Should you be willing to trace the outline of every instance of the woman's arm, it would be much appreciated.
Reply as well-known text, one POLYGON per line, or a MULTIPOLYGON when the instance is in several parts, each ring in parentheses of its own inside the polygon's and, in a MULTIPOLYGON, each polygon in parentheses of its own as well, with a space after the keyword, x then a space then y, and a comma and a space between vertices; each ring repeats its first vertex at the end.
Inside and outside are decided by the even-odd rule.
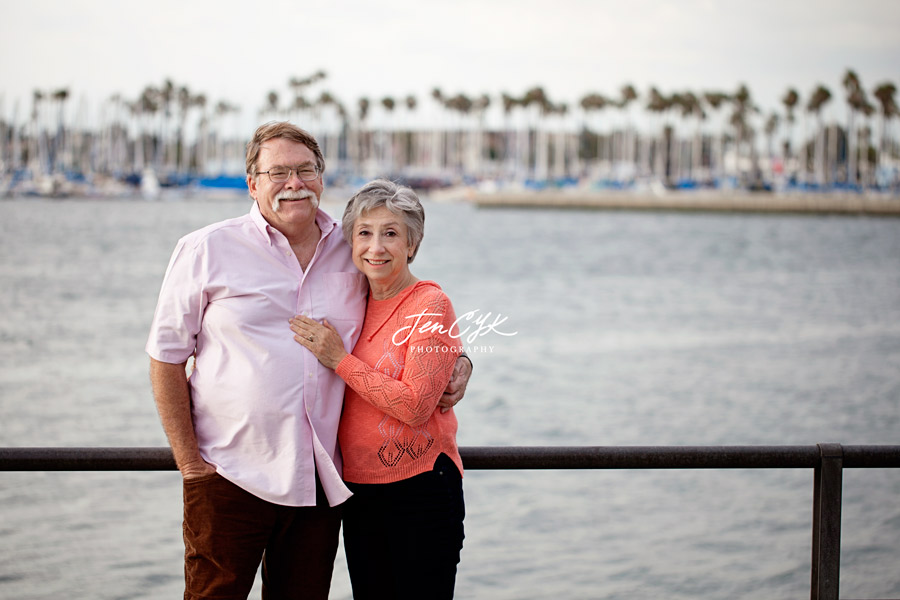
POLYGON ((453 371, 457 352, 451 351, 452 344, 438 336, 418 340, 409 344, 406 354, 406 360, 400 378, 396 379, 368 365, 353 355, 346 355, 335 370, 352 389, 376 408, 410 426, 418 426, 425 423, 435 411, 453 371))
MULTIPOLYGON (((381 411, 409 425, 416 426, 425 423, 439 404, 453 373, 459 351, 459 341, 449 336, 455 317, 448 298, 442 297, 440 305, 428 313, 442 315, 441 331, 411 332, 406 344, 405 363, 399 380, 377 370, 345 351, 339 335, 327 321, 321 324, 307 317, 297 316, 290 320, 295 340, 314 353, 323 365, 334 369, 354 391, 381 411)), ((466 374, 472 373, 469 367, 466 374)))
POLYGON ((330 369, 335 370, 337 366, 348 353, 344 348, 343 341, 337 331, 326 319, 321 323, 303 315, 296 315, 289 321, 291 329, 294 333, 294 339, 313 353, 322 364, 330 369))

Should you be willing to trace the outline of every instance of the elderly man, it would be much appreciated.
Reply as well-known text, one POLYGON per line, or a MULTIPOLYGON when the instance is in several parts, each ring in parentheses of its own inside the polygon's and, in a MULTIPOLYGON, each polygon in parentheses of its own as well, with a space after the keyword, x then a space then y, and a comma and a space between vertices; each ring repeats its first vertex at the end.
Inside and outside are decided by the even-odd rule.
MULTIPOLYGON (((343 381, 294 340, 288 320, 300 312, 320 321, 326 318, 339 332, 347 349, 353 349, 361 328, 366 304, 366 278, 355 269, 339 223, 317 208, 323 191, 324 157, 314 137, 287 122, 261 125, 246 149, 247 186, 254 203, 248 215, 213 224, 180 239, 165 274, 146 349, 151 358, 150 376, 159 414, 184 483, 185 598, 247 598, 261 560, 265 598, 327 598, 338 541, 342 504, 351 494, 342 482, 337 433, 344 392, 343 381), (185 366, 193 354, 193 371, 187 376, 185 366)), ((450 407, 462 397, 472 368, 467 358, 460 358, 441 405, 450 407)))

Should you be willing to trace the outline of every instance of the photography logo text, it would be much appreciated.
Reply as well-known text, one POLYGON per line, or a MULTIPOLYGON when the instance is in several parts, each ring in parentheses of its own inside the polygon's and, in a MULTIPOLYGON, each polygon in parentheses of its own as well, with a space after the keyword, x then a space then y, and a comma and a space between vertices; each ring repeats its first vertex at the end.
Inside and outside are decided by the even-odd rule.
POLYGON ((432 313, 425 311, 405 317, 412 323, 398 329, 393 336, 392 340, 395 345, 405 344, 416 331, 421 334, 436 333, 460 340, 460 346, 436 349, 432 347, 421 348, 422 351, 464 351, 468 353, 479 352, 493 352, 494 346, 490 345, 474 345, 475 341, 491 333, 506 337, 517 335, 517 331, 504 331, 500 328, 509 318, 498 313, 491 321, 492 312, 482 313, 476 309, 462 314, 447 328, 441 320, 443 313, 432 313))

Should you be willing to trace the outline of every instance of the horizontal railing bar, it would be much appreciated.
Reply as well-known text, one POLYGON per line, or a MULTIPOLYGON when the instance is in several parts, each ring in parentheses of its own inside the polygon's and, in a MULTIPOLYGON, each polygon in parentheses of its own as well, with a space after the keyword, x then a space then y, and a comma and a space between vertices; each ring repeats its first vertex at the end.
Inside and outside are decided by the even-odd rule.
MULTIPOLYGON (((541 446, 476 446, 459 448, 465 468, 473 470, 528 469, 738 469, 815 468, 819 463, 820 447, 814 446, 601 446, 597 447, 541 446)), ((31 447, 13 448, 0 448, 0 471, 112 471, 135 470, 175 470, 175 463, 169 447, 31 447)), ((843 468, 900 468, 900 446, 843 445, 843 468)))
POLYGON ((677 469, 739 468, 814 468, 820 455, 816 446, 801 447, 781 446, 758 447, 722 446, 675 446, 667 447, 645 446, 605 446, 601 447, 469 447, 461 450, 465 468, 470 469, 677 469))
POLYGON ((848 445, 842 446, 843 454, 843 467, 860 468, 870 468, 874 467, 893 468, 900 468, 900 446, 856 445, 848 445))
POLYGON ((80 447, 76 448, 48 447, 29 447, 27 448, 0 448, 0 471, 105 471, 176 470, 176 464, 170 448, 166 447, 80 447))

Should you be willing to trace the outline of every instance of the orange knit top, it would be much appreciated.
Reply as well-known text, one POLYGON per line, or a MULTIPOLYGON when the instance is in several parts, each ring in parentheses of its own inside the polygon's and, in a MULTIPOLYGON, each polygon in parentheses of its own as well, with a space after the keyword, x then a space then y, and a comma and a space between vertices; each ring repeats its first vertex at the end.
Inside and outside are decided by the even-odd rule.
POLYGON ((356 483, 387 483, 403 480, 431 470, 437 457, 445 452, 463 473, 463 469, 456 442, 457 420, 452 409, 442 414, 437 405, 449 381, 461 347, 459 339, 453 337, 455 316, 450 300, 435 282, 420 281, 402 291, 395 297, 384 300, 369 298, 363 329, 354 350, 337 365, 336 372, 347 384, 339 434, 344 480, 356 483))

